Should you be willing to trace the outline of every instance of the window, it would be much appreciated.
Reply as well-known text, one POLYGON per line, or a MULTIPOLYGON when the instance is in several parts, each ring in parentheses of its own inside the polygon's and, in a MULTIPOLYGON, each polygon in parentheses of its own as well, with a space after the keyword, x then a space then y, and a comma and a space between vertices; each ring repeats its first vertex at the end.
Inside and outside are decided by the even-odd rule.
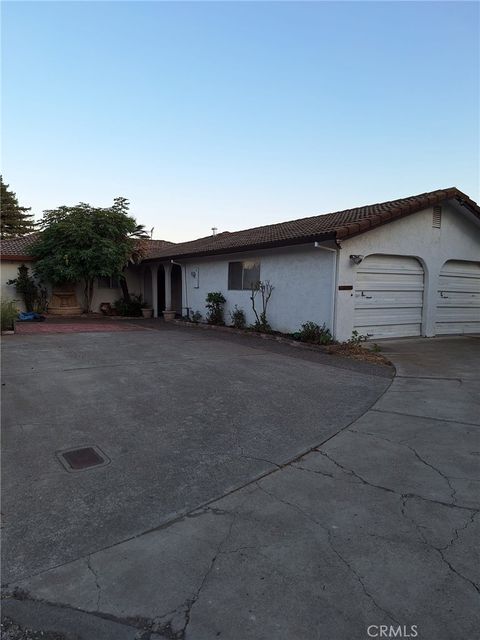
POLYGON ((118 289, 120 286, 119 282, 119 278, 116 276, 109 277, 111 276, 103 277, 97 277, 98 288, 114 289, 118 289))
POLYGON ((260 281, 260 262, 257 260, 248 260, 241 262, 229 262, 228 279, 228 290, 249 290, 260 281))

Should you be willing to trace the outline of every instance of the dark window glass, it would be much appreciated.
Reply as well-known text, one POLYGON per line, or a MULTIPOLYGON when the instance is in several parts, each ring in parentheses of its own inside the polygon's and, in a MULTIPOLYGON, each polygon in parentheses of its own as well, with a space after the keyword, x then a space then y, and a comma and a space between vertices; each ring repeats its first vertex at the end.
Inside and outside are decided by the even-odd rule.
POLYGON ((98 281, 97 279, 99 289, 100 288, 110 288, 110 277, 105 277, 101 276, 103 277, 98 277, 98 281))
POLYGON ((99 288, 115 289, 120 287, 119 280, 118 276, 113 277, 103 276, 97 278, 97 283, 99 288))
POLYGON ((242 275, 243 269, 242 262, 229 262, 228 281, 228 290, 242 290, 242 275))

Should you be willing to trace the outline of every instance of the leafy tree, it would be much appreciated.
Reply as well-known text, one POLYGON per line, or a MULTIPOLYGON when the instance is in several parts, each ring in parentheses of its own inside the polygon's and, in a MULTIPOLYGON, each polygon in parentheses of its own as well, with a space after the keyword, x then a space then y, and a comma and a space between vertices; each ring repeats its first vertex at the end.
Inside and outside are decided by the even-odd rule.
POLYGON ((84 310, 90 313, 94 289, 94 282, 97 277, 118 277, 126 283, 123 272, 130 261, 134 260, 138 252, 137 246, 138 238, 146 237, 143 226, 137 224, 134 218, 128 215, 129 201, 122 197, 114 198, 113 206, 106 208, 95 208, 84 202, 72 207, 62 206, 56 209, 45 211, 41 223, 42 232, 30 250, 37 260, 35 267, 36 274, 44 281, 49 281, 55 285, 82 282, 84 289, 84 310))
POLYGON ((31 207, 24 207, 20 206, 15 193, 9 189, 9 185, 3 182, 3 178, 0 174, 0 202, 1 208, 0 223, 0 234, 2 239, 25 235, 32 232, 34 229, 33 215, 25 212, 30 211, 31 207))

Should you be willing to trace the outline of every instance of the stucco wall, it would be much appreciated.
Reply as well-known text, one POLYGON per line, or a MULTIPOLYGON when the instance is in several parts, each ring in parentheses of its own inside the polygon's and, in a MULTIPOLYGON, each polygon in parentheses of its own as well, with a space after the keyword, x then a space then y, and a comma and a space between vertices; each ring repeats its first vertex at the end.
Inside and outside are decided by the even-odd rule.
POLYGON ((248 324, 253 324, 255 320, 251 304, 249 291, 228 290, 228 262, 257 258, 261 261, 260 276, 262 281, 269 280, 275 288, 271 297, 268 308, 268 319, 273 329, 284 332, 297 331, 304 322, 313 321, 321 325, 325 322, 328 327, 332 327, 332 290, 335 254, 314 248, 312 244, 307 246, 264 251, 201 259, 184 263, 183 305, 206 315, 205 300, 207 293, 213 291, 221 291, 227 300, 225 307, 225 321, 230 324, 229 312, 233 310, 235 304, 245 312, 248 324), (198 268, 199 288, 194 287, 195 280, 191 275, 191 271, 198 268))
POLYGON ((5 284, 10 280, 18 277, 18 268, 23 264, 28 267, 32 274, 32 262, 21 262, 6 260, 2 260, 0 263, 0 271, 1 295, 2 299, 10 300, 15 299, 19 311, 25 311, 25 306, 23 302, 22 297, 16 290, 16 286, 5 284))
MULTIPOLYGON (((18 268, 23 262, 6 261, 2 260, 0 264, 1 272, 1 294, 3 299, 16 299, 19 310, 24 311, 25 307, 20 294, 18 294, 14 285, 7 285, 6 282, 11 279, 15 279, 18 275, 18 268)), ((99 306, 102 302, 108 302, 112 303, 123 295, 120 289, 109 289, 99 288, 96 282, 92 306, 92 310, 98 312, 99 306)), ((139 294, 141 290, 140 267, 132 267, 127 269, 126 276, 130 293, 139 294)), ((81 307, 83 307, 83 287, 79 283, 76 288, 77 299, 81 307)), ((32 272, 33 263, 29 262, 26 264, 32 272)), ((47 290, 51 293, 51 287, 47 285, 47 290)))
MULTIPOLYGON (((98 281, 95 281, 94 293, 92 303, 92 311, 98 312, 100 304, 105 302, 112 304, 117 300, 122 297, 122 292, 121 288, 114 288, 114 289, 99 287, 98 285, 98 281)), ((139 267, 133 266, 127 269, 125 273, 130 294, 141 294, 141 271, 139 267)), ((77 299, 82 309, 84 305, 84 290, 83 285, 77 283, 76 290, 77 299)))
MULTIPOLYGON (((433 213, 431 208, 392 222, 342 242, 338 266, 338 285, 355 285, 357 268, 349 259, 350 254, 359 254, 365 257, 375 253, 402 255, 416 257, 425 269, 424 290, 424 309, 422 327, 422 335, 429 336, 435 335, 435 315, 439 273, 444 263, 451 259, 480 261, 480 227, 452 205, 443 204, 441 228, 432 228, 432 217, 433 213)), ((338 340, 345 340, 351 336, 354 324, 354 291, 339 291, 337 286, 335 333, 338 340)))

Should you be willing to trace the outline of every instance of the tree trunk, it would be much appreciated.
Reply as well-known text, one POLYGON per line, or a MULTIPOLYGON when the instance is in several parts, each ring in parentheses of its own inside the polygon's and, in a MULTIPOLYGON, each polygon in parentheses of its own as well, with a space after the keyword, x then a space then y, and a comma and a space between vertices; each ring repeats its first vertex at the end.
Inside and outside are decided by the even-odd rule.
POLYGON ((91 312, 91 306, 93 297, 94 287, 94 278, 86 278, 85 281, 84 293, 85 303, 85 308, 84 310, 87 314, 91 312))
POLYGON ((126 277, 122 274, 119 279, 123 297, 124 302, 129 303, 131 302, 131 300, 126 279, 126 277))

